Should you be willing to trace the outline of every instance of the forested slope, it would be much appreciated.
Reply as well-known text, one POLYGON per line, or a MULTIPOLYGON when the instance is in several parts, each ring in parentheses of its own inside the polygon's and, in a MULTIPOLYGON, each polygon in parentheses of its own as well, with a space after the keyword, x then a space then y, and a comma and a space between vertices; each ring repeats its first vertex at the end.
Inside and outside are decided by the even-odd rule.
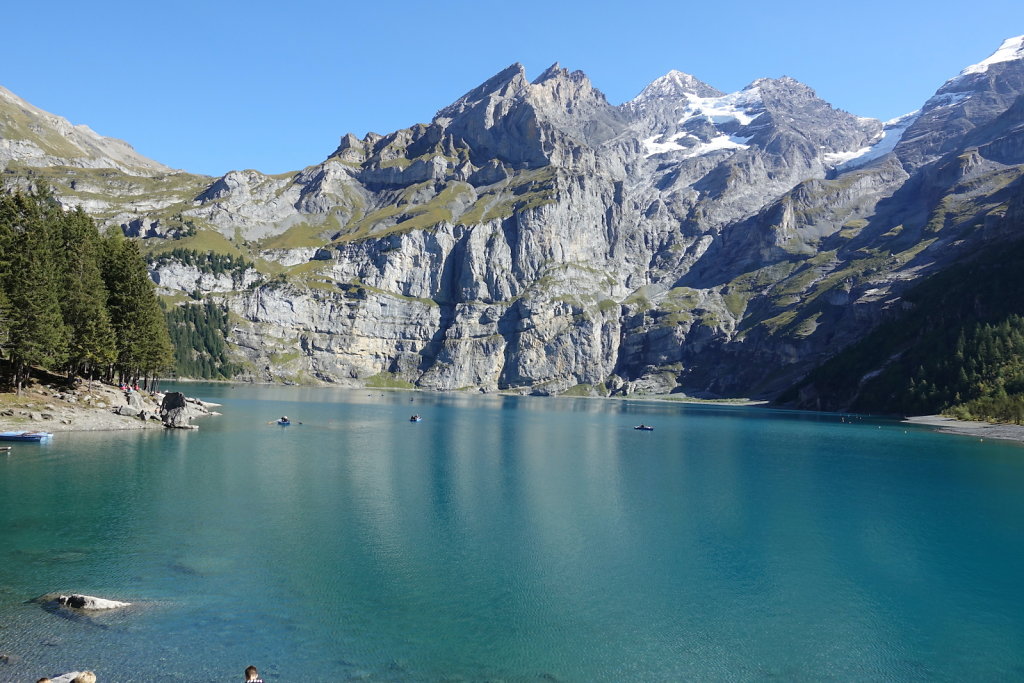
POLYGON ((907 313, 876 328, 871 334, 820 366, 808 378, 782 396, 778 402, 803 408, 907 415, 945 413, 956 417, 1021 423, 1024 419, 1024 239, 990 247, 969 262, 955 265, 923 281, 903 297, 911 307, 907 313))

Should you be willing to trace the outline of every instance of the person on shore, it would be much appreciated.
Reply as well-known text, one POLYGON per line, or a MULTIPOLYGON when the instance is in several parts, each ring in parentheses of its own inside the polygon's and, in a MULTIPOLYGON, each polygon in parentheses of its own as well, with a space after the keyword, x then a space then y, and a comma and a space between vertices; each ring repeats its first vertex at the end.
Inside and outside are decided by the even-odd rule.
POLYGON ((245 679, 246 683, 263 683, 263 681, 258 675, 258 671, 255 666, 249 665, 245 670, 245 679))

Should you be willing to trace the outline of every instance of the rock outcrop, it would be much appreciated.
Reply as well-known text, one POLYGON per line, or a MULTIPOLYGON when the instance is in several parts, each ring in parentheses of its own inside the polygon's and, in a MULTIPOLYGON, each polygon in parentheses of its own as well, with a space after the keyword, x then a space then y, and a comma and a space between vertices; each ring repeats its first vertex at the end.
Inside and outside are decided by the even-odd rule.
POLYGON ((192 414, 185 395, 179 392, 169 392, 165 394, 161 403, 160 414, 161 419, 165 427, 181 429, 197 429, 197 426, 191 424, 192 414))

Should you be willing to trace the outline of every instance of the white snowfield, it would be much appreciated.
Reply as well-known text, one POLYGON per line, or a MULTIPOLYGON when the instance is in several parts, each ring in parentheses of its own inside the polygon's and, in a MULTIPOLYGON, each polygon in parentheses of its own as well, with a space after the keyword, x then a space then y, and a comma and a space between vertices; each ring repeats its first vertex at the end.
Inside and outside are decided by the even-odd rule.
POLYGON ((855 151, 846 152, 830 153, 823 155, 823 159, 826 164, 834 167, 841 172, 862 166, 891 152, 901 140, 904 133, 917 119, 920 114, 919 110, 885 122, 881 138, 871 145, 855 151))
POLYGON ((961 71, 960 76, 977 73, 982 73, 988 70, 991 65, 999 63, 1024 59, 1024 35, 1006 39, 997 50, 996 52, 981 62, 977 64, 969 66, 961 71))
POLYGON ((748 125, 754 120, 764 113, 760 88, 755 86, 720 97, 701 98, 691 94, 685 95, 689 103, 678 123, 682 124, 694 118, 703 117, 716 124, 723 124, 735 121, 744 126, 748 125))
MULTIPOLYGON (((732 123, 747 126, 764 113, 760 90, 757 86, 719 97, 701 97, 688 93, 684 94, 687 104, 677 124, 681 125, 698 118, 704 118, 716 126, 732 123)), ((686 132, 679 132, 665 139, 661 135, 646 138, 643 143, 647 151, 646 156, 677 151, 685 152, 684 158, 700 156, 717 151, 746 149, 752 136, 744 136, 721 134, 703 143, 698 137, 686 132), (695 144, 683 145, 679 141, 691 138, 695 144)))
POLYGON ((745 149, 749 147, 748 143, 751 137, 720 135, 712 138, 706 142, 701 142, 697 137, 687 133, 678 133, 668 138, 665 142, 656 142, 661 136, 654 136, 646 139, 642 142, 647 150, 647 156, 675 151, 684 151, 683 158, 688 158, 700 156, 716 151, 745 149), (678 141, 691 138, 697 143, 690 146, 681 145, 678 141))

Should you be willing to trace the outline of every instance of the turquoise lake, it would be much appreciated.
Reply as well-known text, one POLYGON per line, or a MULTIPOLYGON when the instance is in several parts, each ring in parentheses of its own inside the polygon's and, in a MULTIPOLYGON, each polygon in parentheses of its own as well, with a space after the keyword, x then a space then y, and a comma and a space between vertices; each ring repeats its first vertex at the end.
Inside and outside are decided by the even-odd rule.
POLYGON ((101 683, 132 681, 240 681, 245 665, 256 664, 266 681, 368 681, 1024 680, 1024 446, 940 434, 892 422, 750 408, 624 401, 189 384, 185 393, 221 403, 221 416, 198 420, 199 431, 59 433, 50 445, 17 444, 0 462, 0 655, 0 681, 27 681, 76 669, 94 669, 101 683), (129 609, 83 618, 45 609, 31 599, 58 590, 132 601, 129 609), (269 422, 284 413, 303 424, 281 427, 269 422), (640 422, 655 425, 653 433, 631 429, 640 422))

